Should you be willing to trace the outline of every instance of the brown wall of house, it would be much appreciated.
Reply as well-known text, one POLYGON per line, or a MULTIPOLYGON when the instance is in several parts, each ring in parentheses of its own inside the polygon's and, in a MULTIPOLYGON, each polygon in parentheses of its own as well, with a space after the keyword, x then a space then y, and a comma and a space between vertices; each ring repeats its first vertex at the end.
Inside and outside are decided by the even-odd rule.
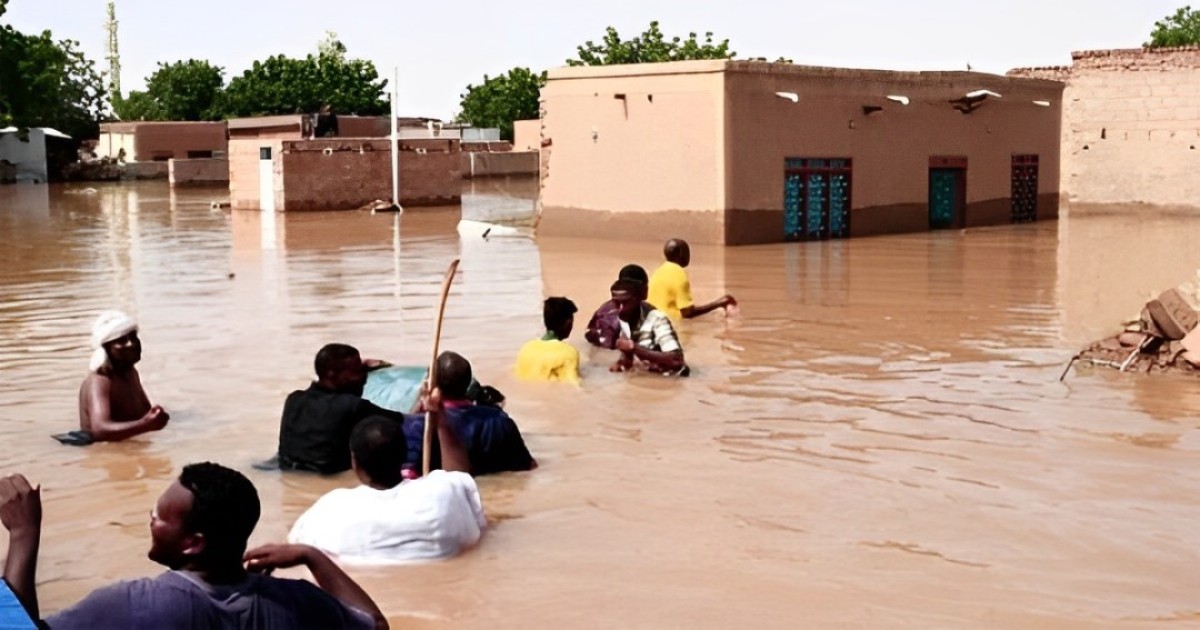
POLYGON ((542 94, 544 111, 542 140, 543 186, 541 232, 566 236, 602 233, 618 238, 659 239, 674 235, 702 242, 738 244, 780 241, 784 238, 784 174, 786 157, 852 159, 850 234, 856 236, 928 229, 929 163, 933 156, 967 157, 965 227, 1009 222, 1013 154, 1039 155, 1039 219, 1057 217, 1062 83, 965 72, 910 73, 824 68, 754 62, 705 61, 553 70, 542 94), (1002 96, 987 99, 967 115, 955 110, 949 101, 986 88, 1002 96), (908 106, 885 99, 889 94, 909 97, 908 106), (797 93, 797 103, 777 96, 775 92, 797 93), (863 106, 883 108, 868 115, 863 106))
POLYGON ((615 238, 661 239, 676 235, 698 241, 719 242, 723 239, 724 175, 722 144, 724 99, 722 73, 725 63, 718 60, 661 64, 555 69, 542 93, 544 115, 542 137, 544 164, 540 234, 569 236, 603 234, 615 238))
POLYGON ((1200 47, 1106 50, 1075 52, 1070 68, 1036 68, 1011 70, 1010 76, 1052 77, 1067 81, 1062 139, 1063 191, 1074 201, 1085 203, 1123 203, 1138 202, 1162 205, 1200 206, 1200 114, 1200 47))
POLYGON ((141 161, 163 160, 172 158, 187 159, 189 151, 208 152, 227 152, 226 126, 225 122, 156 122, 154 123, 136 123, 134 131, 134 155, 126 159, 141 161))
POLYGON ((928 175, 931 156, 966 156, 967 166, 965 227, 1003 223, 1010 221, 1011 161, 1013 153, 1039 155, 1039 218, 1057 217, 1058 161, 1062 85, 1054 82, 1019 80, 979 73, 955 72, 921 73, 871 71, 735 62, 727 74, 728 107, 726 112, 728 164, 728 243, 778 241, 783 235, 784 169, 785 158, 845 158, 852 159, 850 229, 853 236, 928 230, 928 175), (977 89, 988 89, 1002 96, 986 100, 968 115, 955 110, 949 102, 977 89), (908 106, 887 99, 888 94, 909 97, 908 106), (797 93, 797 103, 777 96, 775 92, 797 93), (1035 106, 1033 100, 1050 100, 1050 107, 1035 106), (867 115, 863 107, 882 107, 867 115))

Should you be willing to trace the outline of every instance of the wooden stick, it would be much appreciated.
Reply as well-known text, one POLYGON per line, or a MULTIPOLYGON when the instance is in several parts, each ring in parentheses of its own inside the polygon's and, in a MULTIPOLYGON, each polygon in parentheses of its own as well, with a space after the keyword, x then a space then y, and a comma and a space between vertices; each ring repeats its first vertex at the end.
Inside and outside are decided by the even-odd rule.
MULTIPOLYGON (((436 387, 437 379, 437 365, 444 312, 451 285, 460 261, 459 259, 455 259, 450 264, 447 270, 442 284, 433 340, 433 346, 428 378, 430 393, 436 387)), ((422 476, 429 475, 431 466, 432 438, 435 432, 433 417, 429 410, 426 411, 423 439, 422 462, 422 476)))

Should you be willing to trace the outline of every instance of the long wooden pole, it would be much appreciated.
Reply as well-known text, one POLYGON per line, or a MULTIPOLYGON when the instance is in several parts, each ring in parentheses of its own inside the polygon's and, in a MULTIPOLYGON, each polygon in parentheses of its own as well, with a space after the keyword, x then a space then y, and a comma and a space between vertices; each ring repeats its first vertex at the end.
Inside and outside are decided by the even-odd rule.
MULTIPOLYGON (((455 258, 450 264, 447 270, 442 284, 434 334, 432 354, 429 371, 429 388, 431 392, 437 383, 437 364, 444 313, 449 291, 460 260, 455 258)), ((432 447, 432 438, 436 431, 431 413, 426 409, 422 455, 422 476, 430 474, 432 447)))

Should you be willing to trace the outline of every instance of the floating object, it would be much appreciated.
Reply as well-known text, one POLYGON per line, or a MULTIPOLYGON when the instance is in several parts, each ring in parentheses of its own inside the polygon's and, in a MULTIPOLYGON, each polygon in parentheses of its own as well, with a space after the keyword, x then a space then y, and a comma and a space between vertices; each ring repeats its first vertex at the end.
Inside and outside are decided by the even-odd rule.
POLYGON ((909 105, 910 101, 909 97, 901 95, 890 95, 886 96, 887 99, 906 106, 909 105))
POLYGON ((75 430, 50 436, 65 445, 78 446, 86 446, 91 444, 95 441, 89 431, 78 430, 75 430))
POLYGON ((210 201, 210 209, 216 210, 219 209, 225 209, 231 207, 231 202, 227 201, 210 201))
POLYGON ((985 89, 979 89, 967 93, 965 97, 969 99, 983 98, 987 97, 1002 98, 1002 95, 993 91, 985 89))
POLYGON ((794 92, 775 92, 775 96, 785 100, 789 100, 794 103, 798 102, 798 94, 794 92))
POLYGON ((1042 107, 1051 107, 1051 102, 1047 100, 1035 100, 1031 102, 1035 105, 1042 107))
POLYGON ((531 227, 500 224, 463 219, 459 221, 458 228, 459 235, 467 237, 478 236, 484 239, 492 237, 531 237, 533 231, 531 227))

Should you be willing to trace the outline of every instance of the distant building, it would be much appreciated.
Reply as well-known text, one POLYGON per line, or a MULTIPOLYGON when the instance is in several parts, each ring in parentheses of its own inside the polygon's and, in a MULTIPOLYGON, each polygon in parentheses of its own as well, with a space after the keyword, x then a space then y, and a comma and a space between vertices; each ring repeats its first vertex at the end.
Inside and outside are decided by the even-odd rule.
POLYGON ((1200 47, 1081 51, 1072 53, 1072 66, 1013 69, 1008 76, 1052 79, 1065 82, 1062 143, 1062 191, 1074 203, 1138 203, 1200 207, 1200 103, 1200 47))
POLYGON ((15 127, 0 128, 0 183, 26 182, 33 183, 46 183, 48 179, 47 154, 47 138, 69 139, 69 136, 50 128, 30 128, 23 133, 15 127))
MULTIPOLYGON (((390 120, 386 117, 338 116, 338 132, 336 137, 312 138, 315 129, 312 117, 304 115, 288 115, 233 119, 229 121, 230 196, 232 208, 271 211, 338 210, 358 208, 378 200, 389 200, 392 195, 390 136, 390 120)), ((425 137, 401 139, 399 163, 402 205, 427 205, 456 203, 460 200, 462 183, 461 147, 458 137, 425 137)), ((428 129, 427 119, 399 119, 406 129, 428 129)))
POLYGON ((100 136, 95 148, 96 157, 118 159, 128 162, 166 161, 172 159, 206 158, 223 157, 227 149, 226 122, 153 121, 104 123, 100 123, 100 136))
POLYGON ((743 61, 692 61, 669 63, 551 69, 542 96, 542 210, 539 233, 657 240, 676 235, 700 242, 738 244, 834 238, 1030 221, 1058 217, 1059 143, 1063 85, 1057 81, 1006 77, 974 72, 897 72, 811 67, 789 64, 743 61))

